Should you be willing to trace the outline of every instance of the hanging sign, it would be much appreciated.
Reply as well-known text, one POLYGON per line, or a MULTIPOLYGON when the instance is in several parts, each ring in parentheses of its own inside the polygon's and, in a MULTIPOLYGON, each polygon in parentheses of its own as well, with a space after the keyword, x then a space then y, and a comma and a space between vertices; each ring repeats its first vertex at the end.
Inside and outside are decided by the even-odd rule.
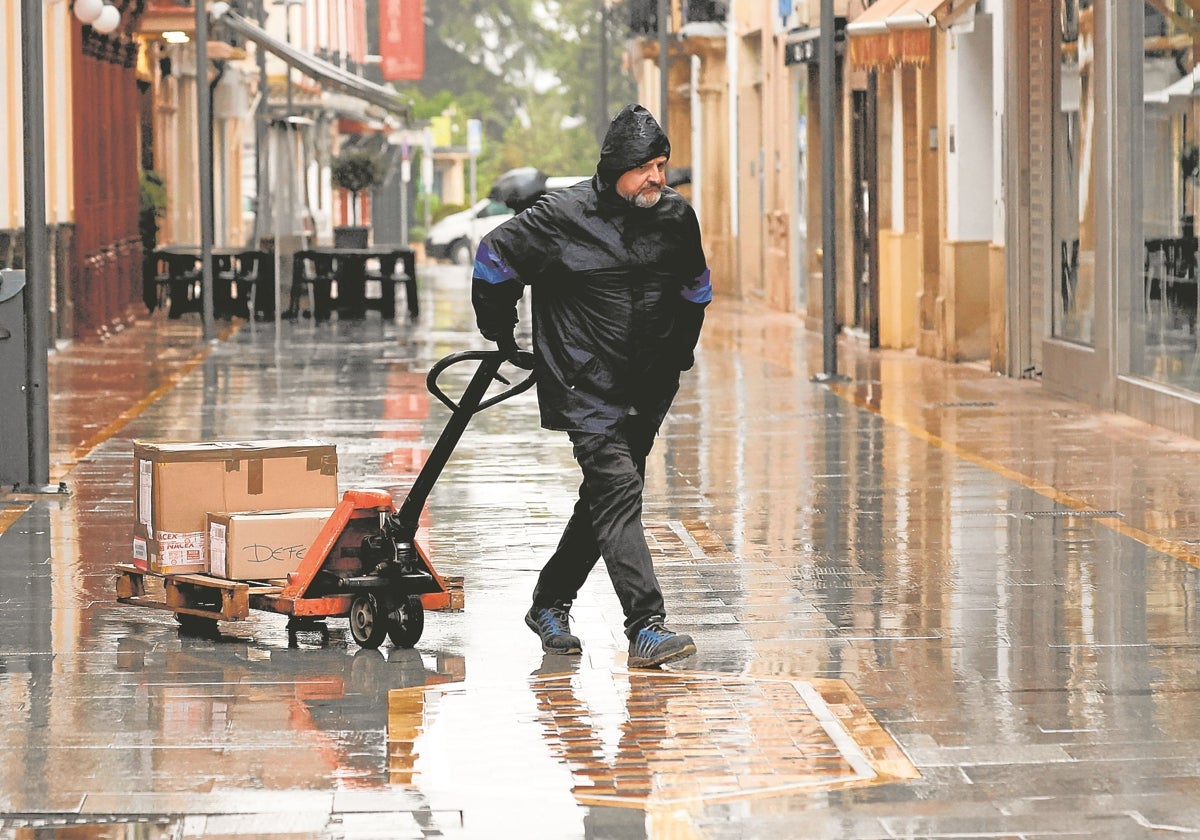
POLYGON ((423 78, 425 62, 423 0, 379 0, 379 30, 382 77, 387 81, 415 81, 423 78))

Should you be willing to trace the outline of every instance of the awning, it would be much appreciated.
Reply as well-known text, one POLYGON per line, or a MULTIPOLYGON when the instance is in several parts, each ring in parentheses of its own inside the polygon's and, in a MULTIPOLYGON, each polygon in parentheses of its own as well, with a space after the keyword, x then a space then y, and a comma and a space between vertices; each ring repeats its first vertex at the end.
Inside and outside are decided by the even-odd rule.
POLYGON ((975 4, 976 0, 878 0, 847 26, 850 63, 857 68, 873 69, 901 64, 924 65, 932 54, 934 29, 948 26, 975 4))
POLYGON ((1200 65, 1197 65, 1190 73, 1155 94, 1146 94, 1145 102, 1165 105, 1180 110, 1185 109, 1193 98, 1198 96, 1197 85, 1200 80, 1200 65))
POLYGON ((390 89, 374 83, 350 73, 335 65, 302 51, 271 35, 260 27, 232 11, 226 2, 217 2, 210 7, 210 16, 214 23, 219 23, 259 45, 309 77, 398 115, 407 120, 410 115, 410 102, 390 89))

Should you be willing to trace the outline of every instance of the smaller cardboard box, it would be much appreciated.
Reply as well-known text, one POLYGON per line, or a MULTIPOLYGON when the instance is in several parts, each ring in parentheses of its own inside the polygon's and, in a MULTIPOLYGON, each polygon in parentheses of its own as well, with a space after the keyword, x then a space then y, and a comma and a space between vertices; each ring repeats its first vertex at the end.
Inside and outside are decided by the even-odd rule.
POLYGON ((267 511, 231 512, 209 512, 207 520, 207 554, 209 573, 214 576, 234 580, 262 580, 286 578, 289 573, 298 569, 308 549, 333 513, 333 508, 314 508, 267 511))

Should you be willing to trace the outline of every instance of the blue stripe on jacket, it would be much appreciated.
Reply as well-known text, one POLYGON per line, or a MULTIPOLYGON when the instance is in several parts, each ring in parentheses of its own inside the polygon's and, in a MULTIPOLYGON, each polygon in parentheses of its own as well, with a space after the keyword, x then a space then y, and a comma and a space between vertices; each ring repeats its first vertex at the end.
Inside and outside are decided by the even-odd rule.
POLYGON ((706 267, 703 272, 691 281, 683 286, 681 290, 681 296, 689 302, 697 304, 708 304, 712 299, 712 288, 709 268, 706 267))
POLYGON ((482 243, 478 246, 473 271, 473 276, 493 285, 499 284, 516 278, 516 273, 496 255, 491 252, 486 243, 482 243))

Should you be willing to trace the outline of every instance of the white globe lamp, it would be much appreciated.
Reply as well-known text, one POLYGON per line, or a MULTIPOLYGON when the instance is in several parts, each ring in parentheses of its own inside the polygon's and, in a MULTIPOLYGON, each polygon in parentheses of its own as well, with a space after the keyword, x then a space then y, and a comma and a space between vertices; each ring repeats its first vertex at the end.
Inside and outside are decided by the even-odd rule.
POLYGON ((87 24, 93 24, 99 17, 104 7, 103 0, 75 0, 73 8, 75 17, 82 23, 87 24))
POLYGON ((92 25, 95 30, 102 34, 108 34, 115 30, 120 23, 120 13, 116 7, 111 5, 105 4, 98 17, 92 25))

